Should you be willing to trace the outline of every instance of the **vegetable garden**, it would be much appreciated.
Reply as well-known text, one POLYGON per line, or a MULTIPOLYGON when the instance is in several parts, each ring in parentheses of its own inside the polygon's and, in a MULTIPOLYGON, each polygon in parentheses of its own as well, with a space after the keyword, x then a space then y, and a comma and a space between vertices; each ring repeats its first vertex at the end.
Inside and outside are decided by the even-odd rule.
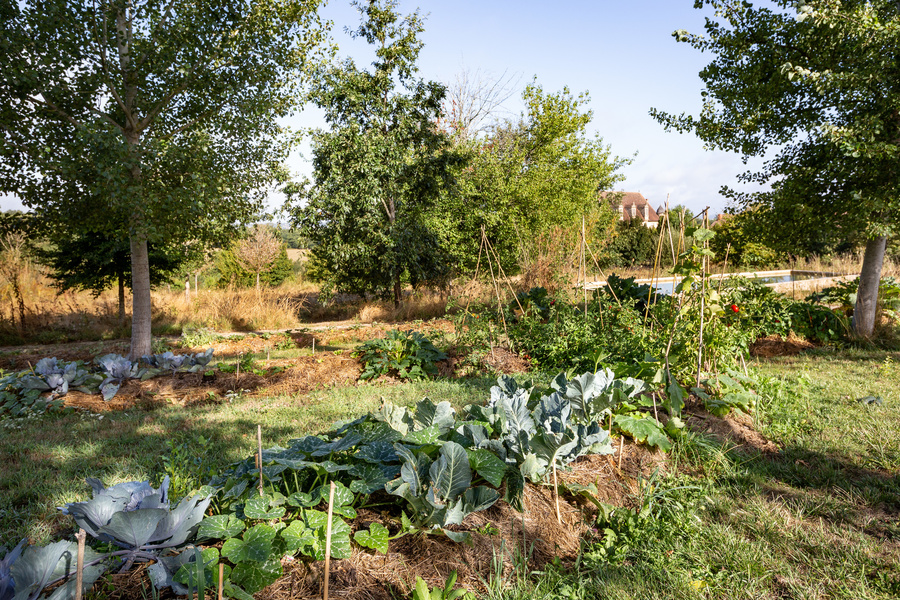
MULTIPOLYGON (((752 341, 771 334, 798 334, 817 343, 843 344, 847 316, 821 303, 847 291, 833 290, 809 301, 790 300, 749 282, 730 282, 713 288, 705 278, 704 247, 695 245, 677 268, 684 279, 673 297, 659 296, 632 281, 610 277, 608 286, 585 301, 535 288, 501 303, 462 306, 453 315, 453 327, 442 325, 431 331, 434 341, 419 331, 383 331, 351 350, 322 344, 318 353, 266 362, 246 354, 214 360, 215 352, 159 353, 134 362, 110 353, 90 362, 41 359, 29 370, 10 373, 1 380, 0 415, 7 430, 39 431, 78 417, 64 400, 73 389, 111 402, 123 389, 155 380, 228 381, 233 389, 194 408, 214 413, 220 405, 242 406, 252 394, 257 399, 253 413, 244 413, 243 433, 272 400, 263 383, 277 381, 291 361, 354 361, 361 394, 409 389, 426 397, 385 399, 362 415, 345 412, 334 426, 304 431, 287 426, 265 433, 285 445, 264 447, 261 425, 253 453, 242 441, 243 459, 231 463, 194 456, 196 434, 187 433, 181 445, 172 441, 149 481, 112 482, 117 477, 87 478, 92 498, 62 503, 53 534, 32 543, 22 539, 0 562, 0 599, 74 598, 79 590, 110 597, 209 594, 238 598, 319 597, 327 580, 335 598, 458 597, 467 591, 492 597, 537 584, 545 574, 578 570, 586 556, 612 566, 630 555, 637 532, 670 518, 655 509, 697 485, 676 485, 679 469, 664 458, 706 448, 717 438, 714 423, 752 423, 760 405, 772 403, 773 384, 746 366, 752 341), (448 380, 469 387, 465 405, 457 397, 428 399, 440 364, 456 359, 457 375, 483 369, 486 357, 500 347, 529 361, 531 373, 490 379, 457 376, 448 380), (260 385, 257 391, 240 389, 240 374, 260 385), (72 535, 77 529, 87 533, 82 553, 72 535)), ((4 539, 26 530, 9 518, 10 504, 4 506, 4 539)), ((276 345, 309 337, 307 333, 266 339, 266 359, 276 345)), ((778 452, 760 435, 762 442, 741 452, 778 452)), ((199 447, 213 455, 216 447, 200 435, 199 447)), ((733 435, 719 443, 749 445, 733 435)), ((692 236, 702 244, 704 229, 692 236)))

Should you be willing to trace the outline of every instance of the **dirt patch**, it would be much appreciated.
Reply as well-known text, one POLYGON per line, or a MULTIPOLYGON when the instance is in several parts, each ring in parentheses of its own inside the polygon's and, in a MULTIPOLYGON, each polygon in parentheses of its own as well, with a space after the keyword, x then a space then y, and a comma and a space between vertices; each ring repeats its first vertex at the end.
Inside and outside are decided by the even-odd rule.
POLYGON ((171 376, 162 376, 145 381, 131 380, 125 384, 111 401, 105 403, 100 395, 90 395, 72 391, 65 396, 65 405, 97 413, 114 410, 126 410, 134 407, 149 409, 169 403, 177 403, 186 405, 220 401, 228 392, 242 390, 248 397, 263 397, 300 394, 336 386, 356 386, 361 370, 356 360, 351 357, 329 353, 324 353, 313 356, 296 358, 288 361, 269 361, 266 366, 284 369, 262 375, 251 373, 228 373, 213 370, 208 376, 202 373, 177 373, 171 376))
POLYGON ((690 430, 707 435, 726 446, 732 446, 738 451, 744 453, 754 453, 758 452, 766 454, 777 453, 780 449, 777 444, 767 439, 754 429, 752 420, 748 415, 734 411, 724 418, 713 415, 696 407, 686 420, 687 426, 690 430))
POLYGON ((774 335, 756 340, 750 347, 750 352, 751 356, 756 357, 766 358, 778 356, 793 356, 815 347, 815 345, 805 339, 792 336, 786 339, 777 335, 774 335))
POLYGON ((436 319, 425 322, 360 324, 345 325, 339 324, 330 326, 326 328, 320 327, 290 331, 290 336, 299 348, 311 347, 314 338, 317 347, 326 346, 340 346, 359 343, 369 340, 385 338, 390 330, 416 331, 421 333, 433 341, 437 338, 455 331, 453 323, 446 319, 436 319))
POLYGON ((497 347, 478 356, 471 355, 454 347, 448 350, 448 359, 437 363, 439 374, 444 377, 463 377, 487 371, 494 373, 513 374, 525 372, 532 367, 531 363, 515 353, 504 347, 497 347))

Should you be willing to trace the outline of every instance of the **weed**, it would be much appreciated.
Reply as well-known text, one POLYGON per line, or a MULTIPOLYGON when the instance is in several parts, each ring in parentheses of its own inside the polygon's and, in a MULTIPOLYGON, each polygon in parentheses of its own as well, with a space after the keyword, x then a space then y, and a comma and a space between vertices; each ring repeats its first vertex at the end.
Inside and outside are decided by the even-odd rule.
POLYGON ((208 456, 211 445, 210 440, 200 435, 181 442, 170 439, 165 441, 169 452, 161 457, 165 473, 170 479, 170 493, 173 498, 177 499, 185 497, 208 482, 215 473, 208 456))

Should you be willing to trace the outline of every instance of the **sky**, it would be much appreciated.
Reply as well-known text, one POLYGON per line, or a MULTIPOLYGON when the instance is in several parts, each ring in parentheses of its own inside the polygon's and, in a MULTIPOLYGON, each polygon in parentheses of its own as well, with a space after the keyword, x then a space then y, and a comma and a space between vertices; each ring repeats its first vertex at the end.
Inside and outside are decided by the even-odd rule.
MULTIPOLYGON (((723 184, 742 189, 735 177, 748 169, 737 154, 704 150, 702 142, 692 134, 668 132, 648 114, 651 107, 673 113, 699 114, 703 84, 698 74, 713 58, 673 39, 672 32, 679 29, 702 34, 705 14, 711 16, 710 9, 693 10, 693 0, 558 0, 554 3, 530 0, 401 0, 399 9, 404 15, 419 8, 425 19, 419 64, 421 77, 450 84, 463 69, 496 79, 505 74, 518 81, 515 94, 504 104, 511 117, 522 112, 521 91, 533 79, 549 93, 568 87, 573 93, 590 92, 593 115, 590 131, 599 134, 617 156, 634 158, 633 163, 620 170, 626 179, 617 185, 617 190, 643 193, 654 207, 665 203, 668 194, 670 205, 682 204, 698 212, 709 206, 712 215, 724 210, 726 200, 718 193, 723 184)), ((357 27, 359 16, 346 0, 331 1, 324 14, 335 23, 333 34, 342 55, 354 57, 359 67, 371 62, 364 43, 350 39, 343 29, 357 27)), ((306 126, 325 127, 319 112, 308 109, 297 121, 306 126)), ((296 154, 289 163, 294 172, 309 175, 309 164, 296 154)))
MULTIPOLYGON (((740 188, 735 177, 748 169, 737 154, 704 150, 702 142, 692 134, 668 132, 647 113, 652 106, 670 113, 699 114, 702 83, 697 73, 713 58, 673 39, 672 32, 679 28, 700 34, 709 9, 693 10, 693 0, 558 0, 554 3, 530 0, 400 0, 399 9, 404 15, 418 8, 425 17, 424 46, 419 59, 420 77, 449 84, 464 70, 492 79, 505 75, 517 82, 513 96, 504 105, 510 118, 522 112, 521 91, 533 79, 549 93, 568 87, 573 93, 590 92, 593 117, 589 132, 599 134, 615 155, 635 159, 620 171, 626 177, 615 189, 644 194, 654 207, 664 204, 668 195, 670 204, 684 204, 696 213, 709 206, 711 215, 723 211, 726 200, 718 193, 723 184, 740 188)), ((371 51, 364 42, 350 39, 344 28, 356 29, 360 16, 347 0, 330 0, 322 15, 334 22, 333 35, 341 56, 352 56, 359 67, 371 63, 371 51)), ((289 158, 288 166, 297 177, 311 175, 309 146, 303 146, 289 158)), ((320 111, 310 107, 286 123, 295 127, 326 127, 320 111)), ((0 198, 2 209, 22 208, 15 198, 0 198)))

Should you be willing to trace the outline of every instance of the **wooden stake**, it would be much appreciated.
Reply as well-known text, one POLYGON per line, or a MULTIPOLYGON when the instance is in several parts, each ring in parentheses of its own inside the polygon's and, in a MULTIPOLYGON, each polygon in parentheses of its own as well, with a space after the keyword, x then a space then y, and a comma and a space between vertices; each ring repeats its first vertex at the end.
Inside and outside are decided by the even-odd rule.
POLYGON ((335 484, 332 480, 330 486, 328 508, 327 516, 326 537, 325 562, 323 594, 323 600, 328 600, 330 572, 330 561, 331 547, 332 529, 333 507, 333 502, 335 490, 335 484))
POLYGON ((587 291, 586 287, 587 283, 586 264, 586 252, 585 254, 586 239, 585 218, 583 214, 582 219, 581 254, 579 266, 582 272, 582 282, 584 301, 584 315, 587 320, 588 309, 587 308, 587 291))
POLYGON ((262 442, 261 425, 258 425, 257 438, 258 436, 258 453, 259 475, 259 495, 262 496, 264 495, 263 479, 262 454, 262 442))
MULTIPOLYGON (((700 311, 700 320, 698 350, 696 383, 696 387, 700 387, 700 382, 702 367, 702 359, 704 343, 705 305, 705 295, 707 287, 708 261, 708 257, 704 255, 701 262, 702 276, 700 311)), ((708 225, 708 214, 709 206, 701 214, 705 217, 701 223, 705 226, 708 225)), ((704 249, 708 249, 708 240, 704 242, 704 249)))
POLYGON ((86 533, 84 529, 79 529, 79 532, 75 535, 78 545, 77 549, 76 570, 76 581, 75 600, 82 600, 83 574, 85 548, 86 533))
POLYGON ((619 453, 618 462, 618 469, 621 471, 624 447, 624 435, 620 435, 619 453))
POLYGON ((223 600, 224 582, 224 567, 225 567, 224 563, 220 563, 219 568, 218 587, 217 600, 223 600))
POLYGON ((554 492, 556 514, 558 523, 561 525, 562 524, 559 506, 559 497, 557 477, 556 466, 554 459, 553 468, 554 492))

